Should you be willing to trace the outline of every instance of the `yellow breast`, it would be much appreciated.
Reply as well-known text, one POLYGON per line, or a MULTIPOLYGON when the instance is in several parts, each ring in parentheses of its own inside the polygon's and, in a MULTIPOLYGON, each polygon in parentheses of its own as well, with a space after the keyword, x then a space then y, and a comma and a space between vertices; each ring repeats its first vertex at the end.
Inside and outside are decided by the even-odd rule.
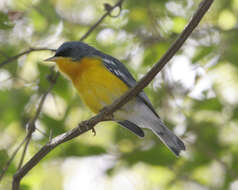
POLYGON ((79 93, 84 102, 88 105, 91 110, 96 113, 100 111, 103 107, 110 104, 128 90, 128 88, 126 84, 108 70, 99 59, 91 58, 83 58, 80 62, 76 62, 69 59, 60 60, 56 61, 56 62, 59 67, 59 69, 71 79, 75 87, 79 93))

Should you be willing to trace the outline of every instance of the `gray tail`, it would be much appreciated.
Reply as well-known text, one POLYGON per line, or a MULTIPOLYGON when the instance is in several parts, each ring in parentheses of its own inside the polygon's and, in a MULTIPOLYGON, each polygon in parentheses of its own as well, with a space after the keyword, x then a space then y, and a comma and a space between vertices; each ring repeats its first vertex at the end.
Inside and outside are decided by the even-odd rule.
POLYGON ((184 144, 182 140, 181 140, 171 131, 160 121, 160 125, 155 127, 153 127, 152 131, 160 138, 165 145, 167 145, 170 150, 177 156, 179 156, 180 152, 186 149, 184 144))

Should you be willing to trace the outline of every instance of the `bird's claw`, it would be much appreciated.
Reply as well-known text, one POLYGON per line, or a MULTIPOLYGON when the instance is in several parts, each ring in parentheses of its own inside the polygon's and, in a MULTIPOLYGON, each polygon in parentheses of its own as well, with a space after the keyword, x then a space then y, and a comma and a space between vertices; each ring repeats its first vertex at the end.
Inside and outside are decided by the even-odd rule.
POLYGON ((92 131, 93 135, 96 136, 96 131, 93 126, 92 131))

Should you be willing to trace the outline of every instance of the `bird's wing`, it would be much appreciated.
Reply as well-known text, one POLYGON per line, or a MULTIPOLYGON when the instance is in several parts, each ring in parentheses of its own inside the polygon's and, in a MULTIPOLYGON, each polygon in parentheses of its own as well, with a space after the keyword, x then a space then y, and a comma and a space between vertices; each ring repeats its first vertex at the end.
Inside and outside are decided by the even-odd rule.
POLYGON ((127 120, 118 122, 119 124, 128 129, 134 133, 138 136, 140 137, 144 137, 144 133, 142 129, 135 124, 127 120))
MULTIPOLYGON (((131 87, 135 86, 137 82, 136 81, 125 66, 118 60, 111 56, 104 54, 103 55, 100 51, 100 57, 102 58, 103 62, 103 63, 107 69, 123 81, 127 86, 131 88, 131 87)), ((143 92, 140 92, 138 96, 150 109, 158 118, 159 116, 154 109, 149 99, 146 94, 142 91, 143 92)))

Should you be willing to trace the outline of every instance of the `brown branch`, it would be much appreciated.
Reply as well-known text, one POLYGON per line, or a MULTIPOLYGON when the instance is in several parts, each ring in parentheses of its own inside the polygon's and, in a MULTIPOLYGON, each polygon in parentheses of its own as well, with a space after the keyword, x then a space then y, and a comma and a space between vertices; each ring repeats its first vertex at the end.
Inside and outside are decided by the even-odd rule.
POLYGON ((198 9, 187 26, 186 27, 176 40, 162 57, 150 70, 137 84, 136 86, 135 86, 112 104, 112 105, 107 108, 107 114, 109 114, 108 112, 112 113, 116 110, 118 109, 131 99, 131 98, 135 96, 149 84, 152 80, 162 69, 175 54, 181 47, 186 40, 199 23, 204 15, 207 11, 213 2, 213 0, 203 0, 198 9))
POLYGON ((19 190, 19 187, 21 179, 52 150, 57 146, 78 136, 93 128, 95 125, 101 121, 109 120, 114 111, 118 109, 135 96, 144 88, 147 86, 156 75, 168 62, 172 58, 192 32, 198 24, 213 2, 213 0, 203 0, 200 6, 187 26, 181 34, 164 55, 146 75, 138 82, 136 86, 135 86, 126 93, 112 104, 104 109, 104 110, 95 116, 88 120, 81 122, 78 126, 73 129, 54 138, 37 152, 21 169, 16 172, 13 179, 13 185, 12 190, 19 190))
MULTIPOLYGON (((34 117, 29 123, 27 139, 18 167, 18 169, 20 169, 23 163, 26 152, 31 139, 32 135, 35 130, 35 123, 37 119, 38 118, 42 108, 47 95, 49 94, 55 84, 58 77, 58 72, 56 75, 52 69, 52 73, 51 73, 48 78, 51 84, 49 88, 43 95, 34 117)), ((93 31, 108 15, 111 16, 110 14, 113 9, 117 7, 120 7, 121 9, 121 5, 123 1, 124 0, 119 0, 114 6, 110 6, 110 8, 105 10, 108 11, 100 18, 99 19, 95 24, 91 26, 87 32, 78 40, 81 41, 82 41, 88 37, 93 31)), ((37 50, 44 50, 44 48, 40 49, 37 50)), ((27 51, 24 52, 26 54, 27 51)), ((23 53, 21 55, 25 55, 23 53)), ((120 14, 116 15, 119 16, 119 15, 120 14)), ((27 52, 30 53, 30 51, 27 52)))
POLYGON ((18 167, 18 169, 21 168, 22 164, 24 160, 25 154, 32 136, 32 133, 36 130, 35 123, 39 116, 43 106, 43 104, 48 94, 49 94, 53 87, 59 74, 57 73, 55 74, 52 68, 52 73, 50 74, 48 78, 50 82, 50 85, 48 89, 43 95, 39 103, 39 105, 36 111, 35 115, 28 124, 28 131, 26 136, 20 144, 16 149, 8 161, 6 165, 2 171, 1 172, 0 177, 0 181, 2 179, 11 163, 20 149, 24 144, 26 142, 18 167))
POLYGON ((23 151, 23 153, 22 153, 20 161, 18 165, 18 170, 21 168, 23 163, 26 152, 28 148, 28 146, 30 142, 32 136, 33 135, 29 133, 28 132, 27 136, 26 140, 27 138, 23 151))
MULTIPOLYGON (((1 181, 12 161, 15 157, 17 153, 20 149, 22 145, 26 142, 18 167, 18 169, 20 169, 23 163, 26 152, 31 139, 32 135, 36 128, 35 126, 35 122, 38 118, 47 95, 49 94, 55 84, 58 77, 58 73, 56 74, 52 71, 48 78, 53 80, 54 81, 50 81, 50 86, 48 89, 43 95, 41 99, 35 115, 33 119, 28 123, 28 132, 26 136, 10 158, 6 165, 3 169, 0 175, 0 181, 1 181)), ((116 4, 112 6, 110 4, 110 8, 104 9, 107 11, 106 12, 95 24, 91 26, 87 32, 78 40, 82 41, 88 37, 95 29, 99 24, 103 22, 103 21, 107 16, 116 17, 120 15, 119 14, 116 16, 112 16, 111 14, 112 10, 118 7, 119 7, 121 11, 121 7, 123 0, 119 0, 116 4)), ((0 68, 5 65, 17 59, 22 56, 30 53, 36 51, 43 51, 45 50, 56 51, 55 49, 45 48, 31 48, 18 54, 12 57, 10 57, 6 60, 1 63, 0 64, 0 68)))
POLYGON ((17 153, 26 141, 27 139, 27 134, 26 136, 18 146, 12 154, 10 158, 3 169, 2 170, 0 176, 0 182, 1 180, 4 176, 7 170, 11 163, 14 159, 17 153))
POLYGON ((54 69, 53 67, 51 73, 48 77, 48 79, 50 83, 50 85, 47 91, 45 92, 40 100, 39 105, 37 108, 36 112, 33 118, 29 121, 28 126, 28 131, 26 143, 24 147, 24 148, 18 167, 18 169, 20 169, 23 163, 26 152, 31 139, 32 135, 36 128, 35 125, 35 123, 38 118, 40 114, 44 103, 48 94, 49 94, 53 87, 56 82, 56 80, 58 77, 59 73, 55 73, 53 69, 54 69))
MULTIPOLYGON (((107 5, 106 13, 99 18, 99 19, 95 24, 91 26, 87 32, 78 40, 81 41, 82 41, 86 39, 95 29, 107 16, 116 17, 120 16, 119 15, 119 14, 115 16, 111 15, 112 10, 113 10, 118 7, 119 7, 121 11, 121 6, 124 0, 119 0, 116 4, 112 6, 108 4, 107 5)), ((17 59, 22 56, 30 53, 36 51, 43 51, 47 50, 51 51, 55 51, 57 50, 53 49, 42 47, 44 48, 29 48, 29 49, 18 54, 12 57, 10 57, 6 60, 0 63, 0 68, 9 63, 17 59)), ((2 55, 3 53, 0 52, 2 55)))
MULTIPOLYGON (((117 7, 119 7, 121 10, 121 6, 124 0, 119 0, 115 5, 111 6, 109 6, 111 7, 106 9, 105 8, 106 12, 103 16, 102 14, 101 18, 91 27, 90 28, 80 39, 79 41, 81 41, 85 40, 94 29, 108 16, 114 17, 111 14, 112 10, 116 8, 117 7)), ((116 15, 119 16, 119 15, 120 14, 116 15)))
POLYGON ((6 60, 1 63, 0 64, 0 68, 9 63, 16 60, 17 59, 22 56, 30 53, 36 51, 45 51, 47 50, 52 51, 56 51, 55 49, 45 48, 29 48, 29 49, 18 54, 12 57, 10 57, 6 60))

